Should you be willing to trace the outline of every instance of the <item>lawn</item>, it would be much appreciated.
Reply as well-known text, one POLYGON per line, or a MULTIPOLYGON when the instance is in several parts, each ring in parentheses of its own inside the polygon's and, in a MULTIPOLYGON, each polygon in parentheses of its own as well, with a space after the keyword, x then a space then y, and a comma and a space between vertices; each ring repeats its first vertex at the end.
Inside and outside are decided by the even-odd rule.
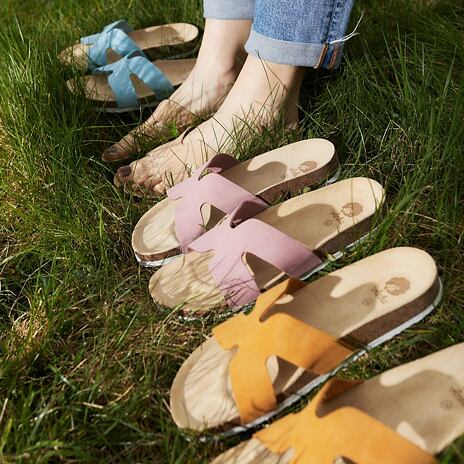
MULTIPOLYGON (((138 268, 130 246, 131 229, 153 201, 131 198, 111 185, 116 166, 101 162, 101 150, 148 115, 100 116, 81 98, 69 94, 64 81, 73 75, 56 61, 57 52, 81 36, 100 30, 102 26, 122 16, 138 27, 159 23, 186 21, 203 26, 200 0, 105 0, 2 0, 0 7, 0 433, 0 462, 49 462, 206 463, 237 440, 216 443, 185 439, 172 423, 168 409, 169 387, 180 364, 211 330, 215 318, 196 322, 182 321, 176 312, 155 307, 146 289, 152 271, 138 268)), ((265 133, 238 150, 237 156, 252 156, 292 140, 316 136, 334 141, 343 165, 342 179, 360 175, 374 178, 387 187, 388 213, 369 240, 346 255, 336 266, 342 266, 383 249, 401 245, 414 245, 428 250, 437 261, 445 288, 443 303, 430 317, 344 371, 342 375, 366 377, 464 340, 464 148, 464 4, 454 1, 418 2, 399 0, 366 0, 357 4, 352 17, 352 28, 364 12, 358 35, 348 42, 343 67, 335 73, 308 72, 301 101, 302 130, 286 136, 278 129, 265 133)), ((464 463, 464 439, 459 439, 441 455, 440 463, 464 463)))

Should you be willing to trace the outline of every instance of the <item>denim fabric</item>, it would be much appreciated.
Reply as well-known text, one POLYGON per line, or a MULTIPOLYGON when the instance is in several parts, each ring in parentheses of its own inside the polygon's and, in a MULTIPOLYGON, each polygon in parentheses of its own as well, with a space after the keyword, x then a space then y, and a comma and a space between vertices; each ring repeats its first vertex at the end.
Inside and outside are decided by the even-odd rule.
POLYGON ((203 0, 204 10, 204 18, 221 19, 253 19, 255 10, 255 0, 203 0))
POLYGON ((224 19, 238 19, 242 11, 248 14, 240 19, 249 19, 250 9, 254 6, 253 24, 251 33, 245 47, 248 53, 267 61, 298 66, 333 68, 338 67, 341 60, 344 42, 343 38, 347 28, 354 0, 294 0, 290 1, 278 0, 204 0, 205 8, 205 17, 214 17, 209 14, 215 12, 217 17, 224 19))

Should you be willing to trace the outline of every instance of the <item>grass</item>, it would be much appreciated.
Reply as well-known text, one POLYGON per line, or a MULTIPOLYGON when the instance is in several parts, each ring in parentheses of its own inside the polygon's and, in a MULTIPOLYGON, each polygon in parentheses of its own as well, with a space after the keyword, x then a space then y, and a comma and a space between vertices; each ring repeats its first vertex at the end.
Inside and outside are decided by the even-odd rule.
MULTIPOLYGON (((98 117, 83 100, 68 93, 63 82, 72 74, 57 63, 56 53, 80 36, 95 31, 116 18, 125 17, 136 26, 185 20, 202 26, 201 1, 86 0, 3 0, 0 9, 0 410, 0 462, 96 462, 205 463, 235 441, 205 444, 184 439, 171 421, 167 405, 170 384, 180 364, 210 330, 215 320, 185 324, 173 312, 156 310, 146 290, 151 272, 137 268, 130 248, 131 228, 152 202, 131 200, 112 186, 113 167, 100 162, 101 150, 146 115, 98 117)), ((464 7, 459 1, 437 1, 431 5, 402 0, 367 0, 356 5, 352 23, 365 11, 358 35, 348 43, 343 67, 336 73, 309 72, 301 102, 302 130, 292 138, 325 137, 335 142, 344 167, 343 178, 360 175, 373 177, 387 187, 389 211, 373 238, 341 260, 337 267, 391 246, 414 245, 428 250, 437 260, 445 285, 444 301, 433 315, 347 370, 345 375, 368 376, 464 340, 463 154, 464 124, 464 7)), ((278 131, 267 133, 239 151, 247 157, 289 141, 278 131)), ((464 463, 464 442, 461 438, 442 453, 441 464, 464 463)))

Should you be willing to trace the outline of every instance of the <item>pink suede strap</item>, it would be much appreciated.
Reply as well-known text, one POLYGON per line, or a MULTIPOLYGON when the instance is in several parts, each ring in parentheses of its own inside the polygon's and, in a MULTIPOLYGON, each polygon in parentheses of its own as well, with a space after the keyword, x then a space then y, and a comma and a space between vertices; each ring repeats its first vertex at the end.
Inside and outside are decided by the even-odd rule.
POLYGON ((227 218, 221 223, 191 243, 188 248, 194 251, 201 252, 214 251, 214 255, 209 263, 209 270, 223 293, 230 307, 239 307, 255 300, 260 295, 260 290, 244 260, 244 254, 249 253, 261 259, 290 276, 296 278, 300 277, 322 263, 321 259, 301 243, 269 225, 252 217, 264 209, 262 205, 251 202, 244 202, 227 218))
POLYGON ((234 209, 244 201, 254 202, 266 207, 268 203, 220 175, 221 172, 240 163, 234 157, 224 154, 218 154, 194 172, 191 177, 169 189, 166 193, 171 200, 183 199, 175 208, 175 225, 176 235, 181 245, 183 252, 186 252, 187 246, 205 232, 201 211, 202 205, 209 204, 228 214, 232 213, 234 209))

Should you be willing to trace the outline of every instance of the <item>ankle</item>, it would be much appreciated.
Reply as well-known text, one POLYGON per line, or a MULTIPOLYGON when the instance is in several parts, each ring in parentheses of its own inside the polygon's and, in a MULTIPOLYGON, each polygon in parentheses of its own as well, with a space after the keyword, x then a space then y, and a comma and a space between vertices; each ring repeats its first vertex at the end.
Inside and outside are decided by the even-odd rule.
POLYGON ((205 23, 205 30, 197 61, 199 62, 201 67, 208 68, 204 70, 210 73, 213 69, 219 76, 230 79, 235 80, 242 68, 247 56, 244 46, 250 32, 252 20, 220 20, 208 18, 205 23))
POLYGON ((276 87, 283 89, 288 94, 299 94, 299 90, 305 73, 305 69, 301 67, 289 65, 274 63, 260 59, 251 55, 248 55, 244 68, 245 74, 255 76, 255 81, 258 85, 262 85, 263 81, 268 83, 266 84, 272 88, 276 87))

